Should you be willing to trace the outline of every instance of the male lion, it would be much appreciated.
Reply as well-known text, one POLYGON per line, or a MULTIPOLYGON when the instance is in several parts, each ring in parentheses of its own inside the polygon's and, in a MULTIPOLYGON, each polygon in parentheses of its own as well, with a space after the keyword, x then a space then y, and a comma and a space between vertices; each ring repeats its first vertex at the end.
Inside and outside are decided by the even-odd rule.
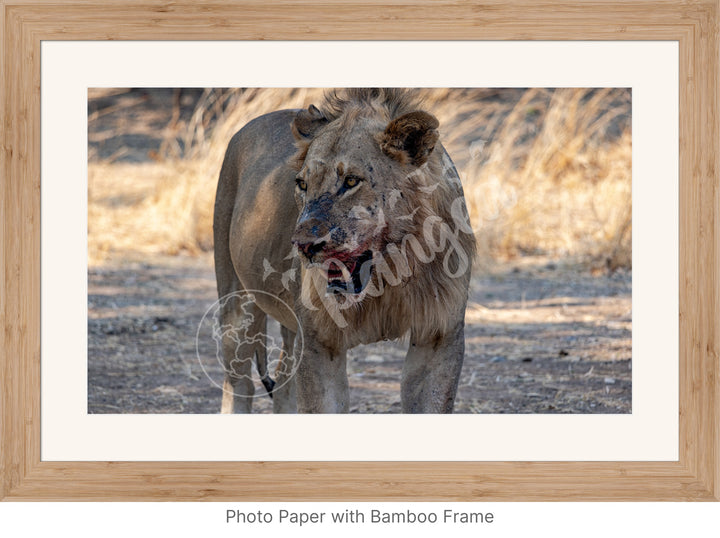
POLYGON ((232 330, 222 334, 225 372, 222 412, 250 412, 253 390, 251 375, 253 357, 276 412, 347 412, 350 404, 345 352, 356 345, 409 336, 409 347, 402 371, 401 390, 402 411, 408 413, 452 412, 464 353, 464 315, 475 245, 457 171, 439 141, 437 118, 422 110, 410 91, 391 89, 351 89, 327 94, 322 106, 272 112, 250 122, 231 139, 220 174, 214 213, 215 264, 218 292, 222 301, 221 320, 223 328, 243 324, 244 334, 258 335, 240 342, 232 330), (281 323, 284 350, 273 381, 269 374, 263 333, 268 314, 281 323), (260 290, 247 302, 236 297, 240 290, 260 290))

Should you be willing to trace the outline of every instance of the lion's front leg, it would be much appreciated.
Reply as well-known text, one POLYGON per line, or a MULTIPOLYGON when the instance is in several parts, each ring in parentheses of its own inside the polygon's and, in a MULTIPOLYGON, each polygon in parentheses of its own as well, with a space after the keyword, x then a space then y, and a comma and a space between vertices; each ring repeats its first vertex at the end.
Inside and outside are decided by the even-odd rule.
POLYGON ((408 352, 403 366, 401 386, 402 413, 452 413, 454 403, 464 356, 464 321, 460 321, 453 329, 444 334, 429 336, 419 336, 412 333, 408 352))
MULTIPOLYGON (((346 351, 342 349, 334 349, 330 346, 325 345, 306 334, 301 361, 297 368, 297 384, 296 388, 298 409, 299 413, 347 413, 349 409, 349 388, 346 367, 346 351)), ((296 349, 299 344, 296 340, 296 349)))

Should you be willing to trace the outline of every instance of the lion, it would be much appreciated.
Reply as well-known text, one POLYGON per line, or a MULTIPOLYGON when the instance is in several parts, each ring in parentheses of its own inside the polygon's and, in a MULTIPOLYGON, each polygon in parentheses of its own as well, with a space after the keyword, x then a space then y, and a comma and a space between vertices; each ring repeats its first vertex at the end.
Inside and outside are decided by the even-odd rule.
POLYGON ((225 372, 221 413, 250 412, 254 387, 251 375, 252 357, 277 413, 340 413, 349 411, 349 389, 345 353, 356 345, 405 338, 409 343, 401 378, 402 413, 452 413, 464 355, 464 316, 476 247, 457 170, 439 140, 439 122, 408 89, 348 89, 326 93, 323 103, 300 110, 281 110, 257 117, 236 133, 229 143, 219 177, 214 212, 214 258, 219 298, 230 297, 221 308, 222 325, 230 327, 244 322, 250 333, 262 336, 268 315, 281 323, 283 353, 272 378, 268 369, 267 353, 260 337, 240 344, 230 333, 222 339, 225 372), (260 290, 250 305, 232 299, 233 294, 243 290, 260 290))

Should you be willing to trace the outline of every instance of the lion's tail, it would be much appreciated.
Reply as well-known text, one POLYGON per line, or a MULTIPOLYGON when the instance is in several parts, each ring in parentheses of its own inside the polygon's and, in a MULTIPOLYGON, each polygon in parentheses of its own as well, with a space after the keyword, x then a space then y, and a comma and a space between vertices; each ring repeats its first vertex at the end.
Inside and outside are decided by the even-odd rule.
MULTIPOLYGON (((265 343, 256 346, 256 366, 262 383, 270 397, 273 398, 273 390, 276 382, 270 377, 267 366, 267 352, 266 341, 265 343)), ((267 329, 264 330, 262 335, 267 335, 267 329)), ((266 315, 264 319, 268 319, 266 315)))

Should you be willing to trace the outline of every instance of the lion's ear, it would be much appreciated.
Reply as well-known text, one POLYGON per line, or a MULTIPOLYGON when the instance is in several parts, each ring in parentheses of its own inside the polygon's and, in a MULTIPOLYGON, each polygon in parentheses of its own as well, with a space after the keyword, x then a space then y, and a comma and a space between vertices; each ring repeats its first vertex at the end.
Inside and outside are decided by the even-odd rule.
POLYGON ((410 163, 416 166, 420 166, 426 162, 439 138, 437 130, 440 122, 432 115, 423 111, 415 111, 399 117, 391 121, 378 139, 382 150, 385 154, 403 163, 410 163))
POLYGON ((318 131, 328 123, 327 119, 320 110, 313 105, 311 105, 306 109, 299 111, 294 119, 292 127, 293 133, 298 140, 305 140, 314 138, 318 131))

